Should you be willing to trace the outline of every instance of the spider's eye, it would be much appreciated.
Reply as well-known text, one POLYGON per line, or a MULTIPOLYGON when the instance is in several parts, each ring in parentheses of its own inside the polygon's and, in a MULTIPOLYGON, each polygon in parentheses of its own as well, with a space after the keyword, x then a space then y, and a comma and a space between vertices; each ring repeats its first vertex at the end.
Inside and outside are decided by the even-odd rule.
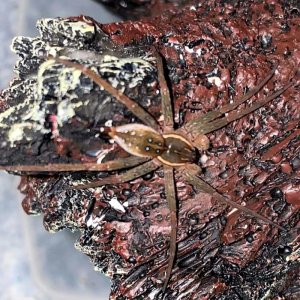
POLYGON ((113 139, 117 143, 126 151, 131 154, 136 156, 145 157, 155 157, 161 154, 166 150, 164 137, 157 132, 151 128, 147 126, 140 124, 129 124, 110 129, 112 130, 109 134, 113 139))

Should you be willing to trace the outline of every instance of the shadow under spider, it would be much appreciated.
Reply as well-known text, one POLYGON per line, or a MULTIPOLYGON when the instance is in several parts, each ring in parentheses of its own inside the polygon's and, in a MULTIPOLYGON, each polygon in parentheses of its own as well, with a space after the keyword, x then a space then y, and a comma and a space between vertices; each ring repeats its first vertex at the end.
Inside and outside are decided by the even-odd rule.
POLYGON ((170 219, 171 227, 168 263, 162 291, 165 292, 170 279, 176 255, 177 221, 176 188, 174 174, 174 169, 190 184, 196 189, 211 194, 214 198, 243 212, 285 231, 284 228, 265 217, 227 198, 198 176, 201 172, 201 168, 196 163, 196 158, 200 152, 208 149, 209 141, 206 135, 256 110, 277 97, 294 84, 292 80, 276 92, 240 111, 236 108, 257 93, 273 76, 277 67, 276 63, 268 76, 255 88, 233 103, 222 106, 219 110, 213 110, 195 119, 190 121, 181 128, 174 130, 174 122, 173 111, 169 91, 163 71, 163 63, 160 54, 154 50, 157 65, 162 105, 162 113, 164 122, 163 129, 151 115, 138 104, 113 87, 92 70, 84 66, 65 59, 48 57, 58 63, 77 69, 107 91, 120 102, 126 106, 131 112, 145 124, 132 124, 101 129, 108 135, 122 148, 133 156, 99 164, 91 163, 35 165, 0 166, 0 168, 9 171, 32 171, 36 172, 43 171, 57 172, 72 171, 113 171, 126 169, 123 173, 111 175, 105 178, 86 184, 68 187, 72 189, 81 189, 92 188, 108 184, 114 184, 126 182, 142 176, 163 166, 165 182, 165 191, 170 213, 170 219))

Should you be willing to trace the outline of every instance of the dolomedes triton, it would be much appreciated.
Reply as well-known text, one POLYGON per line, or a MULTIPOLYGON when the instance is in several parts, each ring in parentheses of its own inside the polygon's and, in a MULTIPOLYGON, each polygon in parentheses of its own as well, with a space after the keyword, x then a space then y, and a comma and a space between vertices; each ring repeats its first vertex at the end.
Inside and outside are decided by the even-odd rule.
POLYGON ((159 53, 155 51, 162 106, 162 113, 164 121, 163 129, 153 117, 138 104, 113 87, 92 70, 78 63, 73 62, 67 59, 48 57, 63 65, 77 69, 111 94, 115 99, 123 104, 146 125, 135 123, 116 127, 102 128, 101 132, 105 131, 117 144, 132 156, 98 164, 88 163, 36 165, 2 166, 0 168, 9 171, 32 171, 36 172, 43 171, 55 172, 72 171, 109 171, 126 170, 119 174, 114 174, 102 179, 83 185, 79 185, 68 187, 74 189, 92 188, 108 184, 115 184, 131 181, 163 166, 165 181, 165 191, 170 213, 170 222, 171 226, 168 263, 162 291, 165 292, 171 275, 176 253, 177 222, 176 185, 174 175, 174 170, 181 174, 185 180, 195 188, 210 194, 218 200, 282 230, 286 229, 267 218, 233 201, 222 195, 213 187, 200 178, 201 168, 195 163, 202 151, 209 149, 209 141, 206 135, 256 110, 277 97, 293 85, 292 81, 274 93, 244 109, 239 111, 237 107, 255 95, 273 76, 277 67, 276 63, 268 76, 255 88, 233 103, 225 105, 218 110, 211 111, 189 122, 179 129, 175 130, 172 105, 168 87, 164 76, 162 59, 159 53))

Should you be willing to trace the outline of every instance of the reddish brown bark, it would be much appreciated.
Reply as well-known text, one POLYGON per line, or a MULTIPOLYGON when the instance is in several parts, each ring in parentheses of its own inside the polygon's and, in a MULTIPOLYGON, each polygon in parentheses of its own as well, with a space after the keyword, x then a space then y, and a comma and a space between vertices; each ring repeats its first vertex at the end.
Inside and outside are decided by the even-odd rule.
MULTIPOLYGON (((300 113, 299 82, 275 100, 251 114, 209 135, 211 147, 199 163, 204 171, 201 177, 232 200, 242 203, 285 227, 288 231, 282 232, 218 203, 209 195, 195 190, 177 174, 176 179, 178 194, 178 248, 177 259, 166 295, 167 299, 263 299, 299 299, 299 261, 300 152, 299 121, 300 113)), ((208 1, 179 9, 173 9, 150 19, 103 25, 81 17, 68 19, 72 22, 84 21, 95 26, 96 30, 93 36, 85 42, 85 49, 97 51, 114 49, 115 55, 132 57, 146 54, 148 45, 155 46, 165 59, 165 70, 172 93, 176 122, 178 127, 198 116, 213 109, 217 109, 257 85, 268 73, 275 61, 279 64, 276 74, 252 102, 285 85, 299 67, 300 57, 300 25, 299 9, 290 1, 208 1)), ((64 228, 79 229, 82 234, 76 246, 92 258, 94 265, 113 278, 111 299, 154 299, 162 285, 167 259, 168 240, 170 231, 167 205, 164 194, 162 169, 152 174, 129 183, 107 186, 99 190, 71 191, 64 188, 65 184, 79 178, 92 178, 89 174, 54 175, 48 177, 24 176, 20 187, 25 196, 23 207, 28 214, 43 213, 46 230, 56 231, 64 228), (126 212, 114 210, 109 203, 114 196, 124 205, 126 212)), ((160 116, 160 98, 154 94, 158 84, 155 72, 147 77, 152 84, 147 83, 125 93, 140 102, 155 118, 160 116), (145 106, 149 98, 152 105, 145 106)), ((110 116, 115 122, 129 122, 130 116, 116 109, 110 116)), ((42 38, 53 43, 55 36, 46 36, 42 38)), ((73 135, 66 139, 74 141, 83 139, 73 135)), ((110 145, 113 157, 121 155, 110 145)), ((10 91, 4 97, 14 97, 10 91)), ((100 90, 91 90, 92 96, 100 90)), ((74 151, 72 159, 78 157, 74 151)), ((85 138, 89 138, 88 134, 82 133, 85 138)), ((59 45, 61 37, 56 37, 59 45)))

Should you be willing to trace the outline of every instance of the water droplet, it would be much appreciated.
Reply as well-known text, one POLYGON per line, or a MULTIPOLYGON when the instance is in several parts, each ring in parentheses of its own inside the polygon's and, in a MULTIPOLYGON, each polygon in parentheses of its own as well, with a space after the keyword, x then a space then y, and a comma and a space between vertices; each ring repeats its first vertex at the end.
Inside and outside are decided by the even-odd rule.
POLYGON ((144 211, 143 213, 144 217, 148 217, 150 214, 150 212, 148 211, 144 211))
POLYGON ((249 232, 245 237, 245 238, 248 243, 252 243, 254 241, 253 232, 249 232))
POLYGON ((131 196, 132 192, 132 190, 130 189, 123 189, 122 192, 123 195, 128 197, 131 196))
POLYGON ((162 192, 161 191, 160 196, 162 199, 166 199, 166 194, 162 192))
POLYGON ((154 172, 151 172, 141 177, 145 180, 149 180, 153 178, 154 174, 154 172))
POLYGON ((136 261, 135 257, 131 256, 128 258, 128 261, 133 264, 137 263, 136 262, 136 261))
POLYGON ((155 209, 159 207, 159 203, 157 202, 156 202, 151 205, 152 209, 155 209))
POLYGON ((219 174, 219 177, 222 179, 226 179, 228 176, 228 172, 226 169, 225 171, 219 174))
POLYGON ((208 233, 204 231, 205 232, 201 232, 199 235, 199 238, 200 240, 205 239, 208 235, 208 233))
POLYGON ((288 255, 292 253, 292 248, 286 245, 284 246, 279 246, 278 251, 279 254, 284 256, 288 255))
POLYGON ((277 187, 274 187, 274 188, 270 190, 270 196, 274 199, 282 199, 283 197, 283 193, 281 189, 277 187))
POLYGON ((295 172, 297 170, 300 169, 300 157, 295 157, 291 162, 292 168, 295 172))

